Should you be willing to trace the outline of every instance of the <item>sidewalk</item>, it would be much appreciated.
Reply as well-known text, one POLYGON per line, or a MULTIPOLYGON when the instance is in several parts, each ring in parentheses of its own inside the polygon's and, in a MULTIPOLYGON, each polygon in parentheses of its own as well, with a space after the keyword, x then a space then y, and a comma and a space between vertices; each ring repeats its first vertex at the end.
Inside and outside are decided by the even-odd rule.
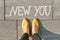
MULTIPOLYGON (((27 16, 21 16, 23 17, 16 15, 15 17, 14 13, 11 14, 13 15, 8 17, 5 15, 9 15, 12 7, 13 5, 15 10, 16 8, 16 6, 20 6, 24 5, 27 10, 28 6, 29 5, 35 6, 33 5, 39 6, 40 4, 40 6, 44 5, 48 6, 51 5, 52 7, 51 12, 49 16, 44 16, 46 15, 42 16, 38 14, 37 14, 36 18, 38 18, 40 23, 41 28, 39 32, 39 35, 43 38, 41 39, 48 40, 60 40, 60 0, 28 0, 30 1, 26 0, 21 1, 23 0, 0 0, 0 40, 17 40, 22 36, 22 32, 21 27, 22 19, 25 17, 27 17, 30 21, 31 22, 34 17, 35 16, 33 16, 35 11, 32 7, 31 14, 32 15, 27 16)), ((31 40, 31 38, 29 39, 31 40)), ((31 24, 32 23, 30 23, 30 24, 31 24)))

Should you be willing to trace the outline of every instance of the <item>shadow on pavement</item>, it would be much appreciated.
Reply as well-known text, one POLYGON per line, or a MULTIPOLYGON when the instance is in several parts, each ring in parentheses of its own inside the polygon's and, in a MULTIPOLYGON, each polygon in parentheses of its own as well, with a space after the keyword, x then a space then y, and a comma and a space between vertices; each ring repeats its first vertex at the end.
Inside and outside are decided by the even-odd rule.
POLYGON ((44 40, 60 40, 60 35, 58 34, 56 34, 47 30, 48 29, 45 29, 41 21, 38 19, 40 26, 39 32, 39 36, 44 40))

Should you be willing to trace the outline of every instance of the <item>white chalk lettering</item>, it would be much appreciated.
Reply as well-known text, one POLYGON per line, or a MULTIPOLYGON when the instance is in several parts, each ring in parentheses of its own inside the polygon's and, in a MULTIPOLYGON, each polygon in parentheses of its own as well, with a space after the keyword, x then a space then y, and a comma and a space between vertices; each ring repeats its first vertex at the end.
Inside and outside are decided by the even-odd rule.
POLYGON ((13 16, 28 16, 32 13, 30 13, 32 9, 30 8, 35 8, 32 10, 36 10, 34 11, 36 12, 33 11, 33 13, 34 15, 32 16, 38 16, 38 14, 41 16, 45 16, 43 15, 48 16, 49 16, 51 12, 51 6, 29 6, 26 8, 23 6, 16 6, 15 8, 13 5, 10 11, 10 14, 8 16, 7 14, 5 15, 6 17, 13 16))

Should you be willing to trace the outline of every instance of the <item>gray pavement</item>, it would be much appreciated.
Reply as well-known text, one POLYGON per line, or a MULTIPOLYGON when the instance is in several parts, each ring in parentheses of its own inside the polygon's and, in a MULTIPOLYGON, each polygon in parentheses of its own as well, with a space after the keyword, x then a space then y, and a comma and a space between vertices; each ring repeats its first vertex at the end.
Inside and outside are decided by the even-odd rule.
POLYGON ((55 20, 56 19, 60 19, 60 8, 59 10, 60 6, 59 4, 60 4, 60 2, 59 2, 60 0, 57 1, 58 0, 54 0, 54 16, 53 14, 55 20))
MULTIPOLYGON (((42 16, 38 13, 36 14, 36 11, 35 9, 34 6, 37 6, 38 7, 38 6, 48 6, 51 5, 51 7, 52 7, 52 0, 49 0, 49 1, 48 0, 33 0, 33 1, 31 0, 30 1, 27 1, 27 0, 25 1, 24 0, 18 0, 16 1, 16 0, 5 0, 5 11, 6 11, 5 16, 6 19, 13 19, 14 21, 15 19, 22 19, 22 18, 26 17, 30 19, 33 19, 35 17, 40 19, 52 19, 52 11, 50 13, 48 17, 46 15, 42 16), (25 15, 25 12, 20 12, 20 15, 19 16, 17 11, 15 16, 13 12, 11 12, 12 7, 14 7, 15 10, 16 10, 17 6, 21 7, 20 6, 24 6, 25 10, 27 10, 29 8, 29 6, 33 6, 30 10, 29 14, 27 14, 25 15), (6 15, 9 15, 10 13, 11 12, 11 16, 6 16, 6 15), (37 15, 35 16, 35 15, 37 15)), ((20 8, 21 10, 24 10, 20 8)), ((41 14, 44 12, 41 12, 41 14)), ((51 9, 52 10, 52 8, 51 9)))
POLYGON ((16 30, 16 21, 0 21, 0 40, 17 40, 17 36, 16 33, 17 35, 16 30))
POLYGON ((4 19, 4 0, 0 0, 0 20, 4 19))
MULTIPOLYGON (((28 18, 30 22, 30 26, 33 18, 35 17, 38 18, 40 24, 39 36, 41 36, 42 39, 44 39, 44 40, 60 40, 60 0, 0 0, 0 40, 18 40, 19 38, 21 38, 22 35, 21 23, 22 23, 22 20, 24 17, 28 18), (42 7, 41 14, 39 13, 40 11, 37 14, 35 13, 37 11, 34 9, 34 7, 38 8, 40 6, 41 7, 41 6, 44 6, 45 7, 45 6, 49 6, 49 5, 51 6, 51 11, 50 13, 49 16, 46 16, 46 14, 44 14, 43 16, 40 15, 43 13, 42 11, 43 11, 43 8, 42 7), (31 11, 30 12, 28 12, 29 14, 26 14, 24 13, 24 10, 19 7, 24 6, 25 9, 25 12, 26 12, 26 10, 28 10, 28 8, 32 6, 31 11), (12 7, 14 9, 14 12, 11 12, 12 7), (21 14, 18 13, 18 11, 20 11, 23 10, 21 13, 21 14), (20 8, 21 10, 18 9, 17 8, 20 8), (16 12, 16 9, 17 9, 17 12, 16 12), (10 12, 12 13, 10 14, 10 12), (36 16, 34 16, 36 14, 36 16), (15 14, 14 13, 15 12, 15 14), (20 14, 18 15, 18 14, 20 14), (9 15, 10 14, 10 15, 9 15), (16 14, 16 15, 15 14, 16 14)), ((30 40, 32 39, 30 36, 30 40)), ((49 9, 48 7, 47 9, 49 9)), ((48 10, 47 11, 48 12, 48 10)))

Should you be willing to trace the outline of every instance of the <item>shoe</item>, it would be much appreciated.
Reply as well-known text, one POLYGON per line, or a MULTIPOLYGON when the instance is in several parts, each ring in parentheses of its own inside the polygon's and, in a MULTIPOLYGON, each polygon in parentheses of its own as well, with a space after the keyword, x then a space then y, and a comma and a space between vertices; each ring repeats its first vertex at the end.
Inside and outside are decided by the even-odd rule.
POLYGON ((39 29, 39 23, 37 19, 35 17, 32 22, 32 35, 35 35, 33 34, 38 33, 39 29))
POLYGON ((30 29, 28 20, 25 18, 24 18, 22 22, 22 28, 23 34, 26 33, 30 36, 30 29))

